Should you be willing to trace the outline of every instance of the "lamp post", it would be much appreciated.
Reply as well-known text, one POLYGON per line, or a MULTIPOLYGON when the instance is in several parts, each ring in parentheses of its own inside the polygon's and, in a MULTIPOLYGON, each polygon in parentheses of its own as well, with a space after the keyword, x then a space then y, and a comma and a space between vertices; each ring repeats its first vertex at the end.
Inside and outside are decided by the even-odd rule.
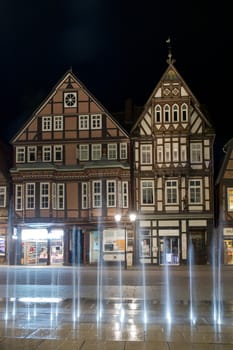
MULTIPOLYGON (((124 260, 125 258, 124 264, 126 270, 127 268, 127 233, 126 224, 125 222, 124 233, 124 260)), ((129 216, 130 221, 133 222, 136 220, 136 214, 132 213, 129 216)), ((121 214, 116 214, 115 216, 115 220, 116 222, 120 222, 122 217, 121 214)))

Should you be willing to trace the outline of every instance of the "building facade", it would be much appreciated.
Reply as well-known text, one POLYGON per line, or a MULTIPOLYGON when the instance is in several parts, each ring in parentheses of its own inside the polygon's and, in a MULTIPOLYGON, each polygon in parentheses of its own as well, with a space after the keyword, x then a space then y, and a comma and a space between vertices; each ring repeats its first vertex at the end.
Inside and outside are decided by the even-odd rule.
POLYGON ((213 146, 215 135, 211 124, 201 110, 199 103, 175 67, 170 54, 167 61, 168 66, 149 98, 140 117, 133 127, 131 133, 134 151, 133 184, 135 191, 135 207, 137 214, 137 254, 139 262, 161 265, 165 264, 178 265, 186 262, 190 259, 196 264, 204 264, 208 262, 208 247, 211 241, 214 227, 213 169, 213 146))
POLYGON ((175 67, 170 53, 166 70, 146 103, 142 112, 129 133, 116 120, 88 90, 71 71, 67 72, 56 85, 48 96, 11 140, 14 158, 11 170, 13 197, 11 244, 15 263, 31 265, 70 264, 97 264, 101 262, 124 262, 126 267, 136 264, 175 265, 186 263, 191 259, 194 264, 206 264, 209 260, 208 249, 212 239, 214 224, 213 146, 215 135, 213 128, 207 117, 202 111, 199 103, 175 67))
POLYGON ((11 141, 14 155, 14 162, 11 172, 13 187, 13 234, 15 245, 14 253, 18 264, 42 265, 47 264, 96 263, 101 260, 108 261, 123 261, 125 257, 126 233, 128 239, 129 251, 132 251, 133 239, 132 225, 124 221, 128 216, 131 204, 130 184, 131 180, 130 161, 130 139, 127 133, 77 78, 72 71, 68 71, 57 84, 46 99, 33 114, 11 141), (121 212, 123 222, 116 222, 115 217, 121 212))
POLYGON ((233 265, 233 139, 230 139, 224 147, 223 149, 224 151, 223 161, 220 168, 216 181, 216 202, 218 203, 217 207, 216 220, 216 236, 215 245, 220 253, 220 259, 223 264, 229 265, 233 265))
POLYGON ((11 214, 10 216, 11 210, 11 183, 9 171, 11 164, 11 150, 8 145, 4 142, 0 140, 0 264, 7 264, 9 261, 8 251, 9 243, 9 239, 11 232, 11 224, 10 220, 11 214))

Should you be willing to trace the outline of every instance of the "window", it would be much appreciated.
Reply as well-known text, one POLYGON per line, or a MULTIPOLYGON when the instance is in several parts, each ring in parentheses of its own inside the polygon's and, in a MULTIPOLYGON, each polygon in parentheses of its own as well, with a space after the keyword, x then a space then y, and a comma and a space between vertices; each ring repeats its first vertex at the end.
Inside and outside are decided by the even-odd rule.
POLYGON ((102 122, 101 117, 103 117, 99 114, 95 115, 91 115, 91 128, 94 129, 101 129, 102 125, 102 122))
POLYGON ((157 146, 157 161, 159 162, 163 162, 163 146, 157 146))
POLYGON ((60 210, 64 209, 64 195, 65 189, 64 184, 60 183, 58 184, 57 185, 57 209, 60 210))
POLYGON ((171 180, 173 181, 168 180, 170 181, 166 181, 166 204, 177 204, 178 202, 178 185, 176 180, 171 180))
POLYGON ((201 197, 201 180, 189 180, 189 203, 192 204, 200 204, 202 202, 201 197))
POLYGON ((170 122, 170 106, 169 105, 165 105, 164 108, 164 121, 165 123, 170 122))
POLYGON ((178 122, 179 120, 179 109, 177 105, 173 105, 172 108, 173 123, 174 122, 178 122))
POLYGON ((154 203, 154 199, 153 192, 154 192, 153 185, 153 181, 142 181, 141 184, 141 203, 144 204, 152 204, 154 203))
POLYGON ((109 144, 107 145, 108 149, 108 159, 117 159, 117 144, 109 144))
POLYGON ((102 157, 102 149, 101 144, 93 144, 92 147, 92 160, 100 160, 102 157))
POLYGON ((202 161, 202 144, 200 143, 191 143, 190 147, 191 155, 191 162, 194 163, 201 163, 202 161))
POLYGON ((0 186, 0 207, 6 207, 6 186, 0 186))
POLYGON ((140 233, 140 256, 143 257, 150 257, 151 255, 151 234, 150 230, 141 230, 140 233))
POLYGON ((29 146, 28 149, 28 162, 35 162, 37 158, 37 150, 36 146, 29 146))
POLYGON ((178 143, 173 143, 173 162, 178 162, 179 160, 179 147, 178 143))
POLYGON ((152 145, 141 145, 141 164, 151 164, 152 162, 152 145))
POLYGON ((161 121, 161 106, 157 105, 155 109, 155 119, 156 123, 160 123, 161 121))
POLYGON ((16 162, 19 163, 24 163, 25 161, 25 147, 16 147, 16 162))
POLYGON ((51 146, 43 146, 42 151, 43 149, 43 161, 46 162, 50 162, 52 158, 51 155, 51 146))
POLYGON ((114 181, 107 181, 107 207, 115 207, 116 205, 116 182, 114 181))
POLYGON ((54 148, 54 161, 62 161, 63 157, 63 149, 62 145, 55 145, 54 148))
POLYGON ((171 145, 170 143, 166 143, 165 146, 165 162, 171 162, 171 145))
POLYGON ((88 161, 89 159, 89 145, 87 144, 81 144, 83 145, 79 145, 79 157, 80 161, 88 161))
POLYGON ((42 117, 42 131, 51 131, 52 129, 52 118, 53 117, 49 116, 44 117, 46 116, 42 117))
POLYGON ((128 182, 122 182, 122 186, 123 200, 123 208, 128 208, 128 182))
POLYGON ((56 131, 63 130, 63 116, 54 116, 54 130, 56 131))
POLYGON ((88 183, 82 183, 82 209, 87 209, 88 207, 88 183))
POLYGON ((26 209, 34 209, 35 207, 35 184, 33 183, 27 183, 26 186, 26 209))
POLYGON ((187 122, 188 120, 188 109, 187 104, 183 104, 181 107, 181 114, 182 122, 187 122))
POLYGON ((120 143, 120 159, 127 159, 127 143, 120 143))
POLYGON ((96 208, 100 208, 102 203, 101 198, 101 181, 94 181, 93 184, 93 207, 96 208))
POLYGON ((227 188, 227 195, 228 207, 228 211, 233 211, 233 188, 227 188))
POLYGON ((187 160, 187 150, 186 145, 181 145, 181 160, 182 162, 186 162, 187 160))
POLYGON ((15 190, 15 206, 16 210, 22 210, 23 208, 23 186, 21 185, 16 185, 15 190))
POLYGON ((74 92, 66 92, 68 93, 64 93, 64 105, 66 108, 75 107, 77 106, 77 94, 74 92))
POLYGON ((40 208, 43 209, 48 209, 49 207, 49 184, 47 183, 41 183, 40 186, 40 208))
POLYGON ((85 130, 89 129, 89 116, 87 115, 79 115, 79 129, 81 130, 85 130))

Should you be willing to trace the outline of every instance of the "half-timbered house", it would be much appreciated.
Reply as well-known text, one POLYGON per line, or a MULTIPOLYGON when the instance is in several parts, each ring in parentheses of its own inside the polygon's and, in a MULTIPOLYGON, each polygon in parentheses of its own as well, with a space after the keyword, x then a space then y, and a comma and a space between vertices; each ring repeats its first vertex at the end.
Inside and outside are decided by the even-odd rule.
POLYGON ((191 258, 197 264, 205 264, 208 260, 207 248, 211 240, 214 222, 213 183, 213 144, 215 136, 213 128, 207 117, 202 111, 198 101, 175 67, 174 62, 169 51, 167 69, 153 91, 145 105, 144 110, 132 129, 131 134, 134 149, 133 186, 135 194, 135 207, 137 215, 136 259, 141 262, 151 264, 169 264, 174 265, 185 263, 191 258))
POLYGON ((11 183, 9 169, 11 165, 11 150, 7 143, 1 140, 0 141, 0 264, 5 264, 9 263, 9 254, 10 248, 9 244, 9 239, 11 232, 11 189, 11 183))
POLYGON ((222 159, 222 163, 220 167, 216 181, 216 233, 215 246, 217 250, 220 254, 219 259, 223 264, 229 265, 233 265, 233 139, 231 139, 224 145, 223 149, 224 153, 222 159))
POLYGON ((13 227, 14 235, 18 242, 15 254, 18 258, 18 263, 25 264, 97 263, 101 257, 104 261, 116 261, 125 259, 125 249, 132 251, 133 242, 132 229, 128 216, 131 204, 130 189, 131 176, 130 169, 130 139, 127 133, 101 104, 76 77, 72 71, 68 71, 56 85, 48 96, 11 140, 14 154, 14 164, 11 170, 14 202, 13 207, 13 227), (115 219, 116 214, 121 215, 123 220, 117 223, 115 219))

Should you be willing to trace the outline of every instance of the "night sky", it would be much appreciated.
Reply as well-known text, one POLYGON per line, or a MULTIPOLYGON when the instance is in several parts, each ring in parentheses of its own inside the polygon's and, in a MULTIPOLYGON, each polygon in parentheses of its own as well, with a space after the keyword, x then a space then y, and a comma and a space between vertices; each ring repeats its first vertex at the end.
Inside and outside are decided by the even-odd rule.
POLYGON ((176 61, 175 66, 201 104, 207 111, 217 132, 216 143, 219 150, 233 136, 232 119, 232 82, 233 78, 232 61, 233 29, 231 16, 230 1, 215 2, 207 0, 170 1, 104 0, 0 0, 1 95, 1 138, 8 140, 13 137, 17 130, 45 98, 57 82, 70 67, 78 78, 101 103, 112 113, 123 109, 125 99, 131 97, 136 105, 144 105, 167 67, 166 61, 168 52, 166 39, 171 36, 172 54, 176 61))

